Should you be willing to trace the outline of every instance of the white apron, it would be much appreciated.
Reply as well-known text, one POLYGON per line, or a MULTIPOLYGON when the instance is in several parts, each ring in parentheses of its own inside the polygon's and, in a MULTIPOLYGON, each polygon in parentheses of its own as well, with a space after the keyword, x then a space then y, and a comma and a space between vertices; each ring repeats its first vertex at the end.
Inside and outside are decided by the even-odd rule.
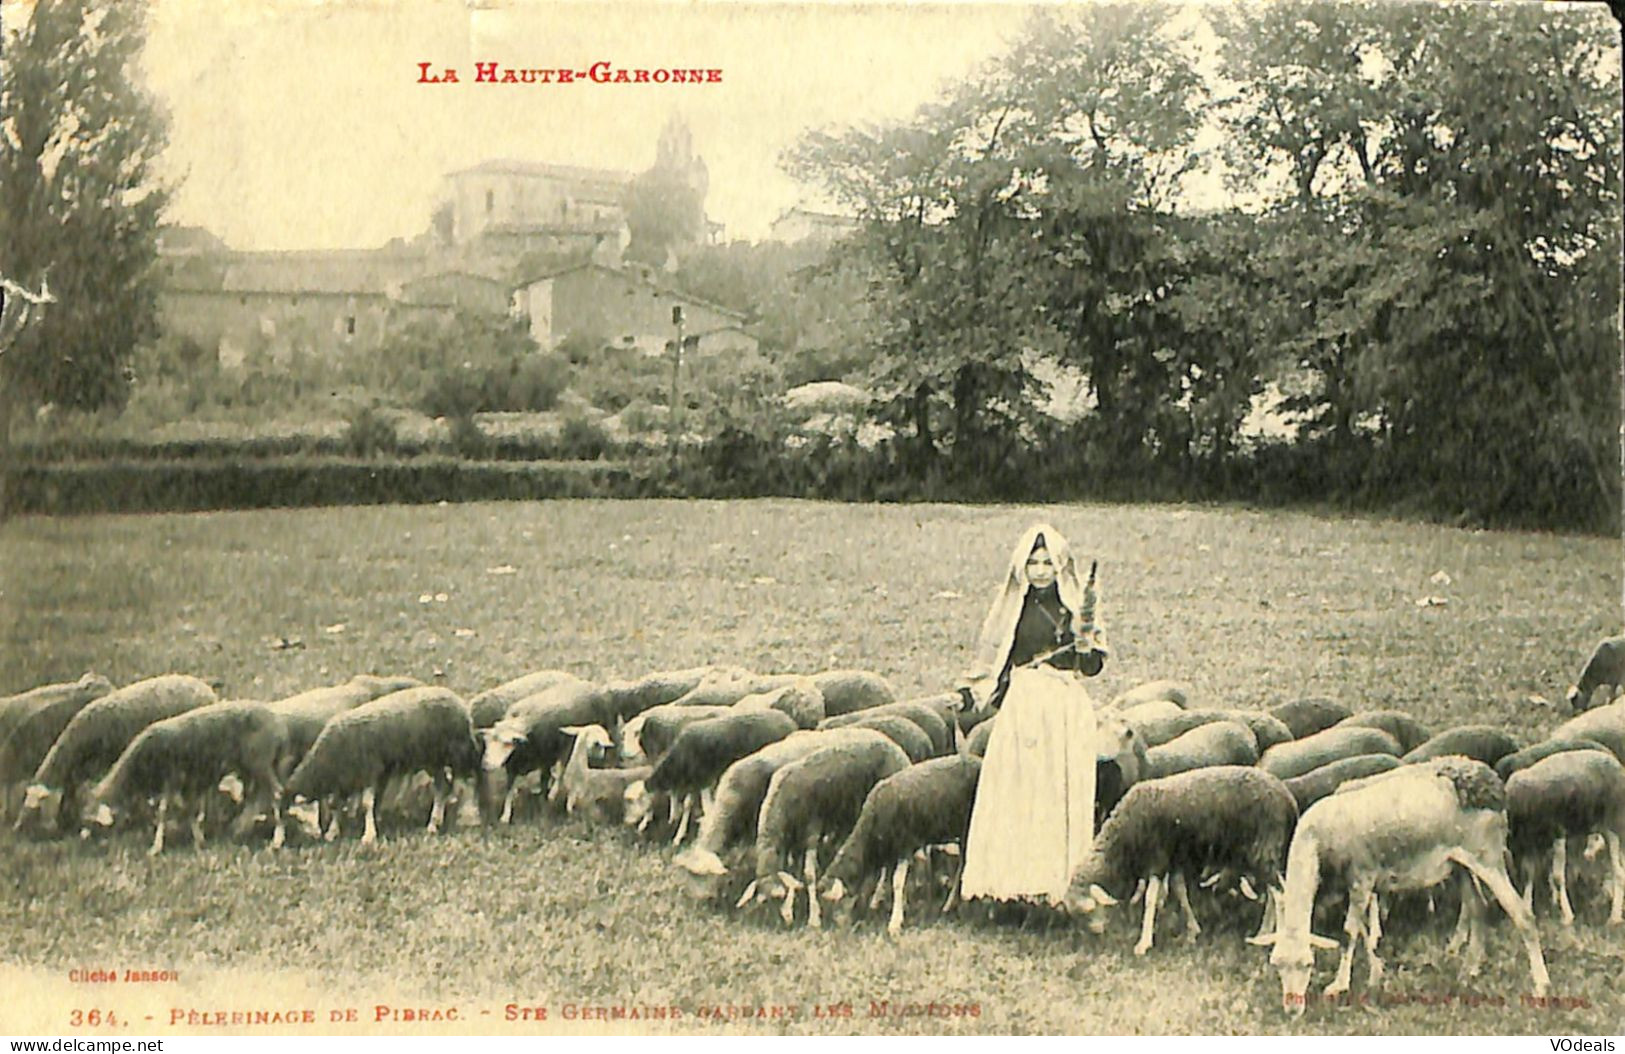
POLYGON ((1086 861, 1092 847, 1097 749, 1095 713, 1086 689, 1074 676, 1043 668, 1014 670, 985 753, 966 844, 962 896, 1002 899, 1031 898, 1061 904, 1074 872, 1086 861))

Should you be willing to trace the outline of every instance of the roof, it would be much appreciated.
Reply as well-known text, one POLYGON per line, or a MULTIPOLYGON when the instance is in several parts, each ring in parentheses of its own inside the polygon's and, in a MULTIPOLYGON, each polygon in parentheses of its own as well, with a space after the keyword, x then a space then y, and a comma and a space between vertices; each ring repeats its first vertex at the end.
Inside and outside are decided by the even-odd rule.
POLYGON ((401 283, 421 275, 424 261, 420 254, 397 255, 371 250, 334 250, 236 253, 227 259, 221 289, 226 292, 251 293, 369 295, 387 295, 401 283))
POLYGON ((773 221, 774 225, 793 216, 802 216, 825 224, 855 227, 859 222, 857 217, 853 216, 813 210, 797 206, 785 210, 773 221))
POLYGON ((611 182, 621 184, 630 182, 634 178, 632 173, 620 171, 546 162, 534 162, 511 159, 491 159, 472 166, 446 173, 448 179, 469 174, 509 174, 587 182, 611 182))
POLYGON ((691 305, 698 306, 743 323, 748 318, 745 314, 628 272, 590 261, 585 261, 548 271, 516 281, 512 288, 517 289, 526 288, 539 282, 551 280, 577 271, 589 269, 603 273, 623 282, 652 289, 656 292, 691 305))
POLYGON ((420 306, 459 306, 461 302, 454 296, 447 295, 437 286, 440 281, 446 279, 458 279, 491 287, 506 300, 508 292, 506 284, 498 279, 469 271, 456 269, 433 272, 404 281, 398 289, 398 299, 405 304, 420 306))

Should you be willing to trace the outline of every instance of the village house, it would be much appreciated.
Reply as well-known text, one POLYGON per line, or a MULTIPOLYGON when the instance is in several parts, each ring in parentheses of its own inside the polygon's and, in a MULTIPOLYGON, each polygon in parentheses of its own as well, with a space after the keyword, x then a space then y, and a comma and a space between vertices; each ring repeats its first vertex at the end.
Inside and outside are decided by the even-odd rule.
POLYGON ((858 222, 853 217, 795 207, 781 213, 769 227, 769 240, 789 244, 808 241, 826 244, 838 240, 858 228, 858 222))
POLYGON ((568 337, 575 336, 638 349, 650 355, 664 353, 677 334, 672 309, 682 308, 684 345, 702 353, 757 351, 758 340, 743 329, 746 316, 662 285, 649 267, 614 267, 589 261, 521 280, 513 290, 513 312, 527 319, 532 339, 542 348, 553 348, 568 337))

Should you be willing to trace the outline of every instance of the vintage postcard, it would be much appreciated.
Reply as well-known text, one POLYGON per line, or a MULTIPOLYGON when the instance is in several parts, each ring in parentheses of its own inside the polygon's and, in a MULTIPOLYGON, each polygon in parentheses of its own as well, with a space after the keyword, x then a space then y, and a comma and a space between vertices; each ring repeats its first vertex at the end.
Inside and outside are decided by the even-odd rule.
POLYGON ((6 0, 0 141, 0 792, 0 1034, 104 1041, 169 1036, 1608 1034, 1624 1020, 1625 650, 1620 525, 1620 25, 1604 4, 533 2, 526 0, 6 0))

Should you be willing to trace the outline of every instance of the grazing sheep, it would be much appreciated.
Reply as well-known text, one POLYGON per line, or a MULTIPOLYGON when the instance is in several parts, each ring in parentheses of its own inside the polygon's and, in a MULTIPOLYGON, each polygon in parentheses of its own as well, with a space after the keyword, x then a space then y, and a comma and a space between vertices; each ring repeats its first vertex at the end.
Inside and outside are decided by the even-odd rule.
POLYGON ((1186 682, 1167 679, 1160 679, 1142 683, 1121 693, 1112 699, 1107 708, 1123 711, 1151 702, 1166 701, 1181 709, 1187 708, 1194 693, 1186 682))
POLYGON ((626 789, 634 782, 647 779, 653 770, 649 765, 627 768, 592 768, 589 762, 593 750, 613 751, 613 739, 601 725, 568 726, 562 731, 574 737, 574 744, 564 767, 560 780, 567 816, 582 811, 597 823, 619 823, 624 815, 626 789))
POLYGON ((1137 729, 1149 749, 1159 747, 1188 732, 1203 725, 1229 719, 1224 712, 1216 710, 1178 710, 1164 717, 1143 719, 1136 722, 1137 729))
MULTIPOLYGON (((806 889, 817 890, 818 851, 825 840, 843 839, 856 822, 869 792, 875 784, 910 765, 907 755, 891 740, 881 738, 836 744, 814 752, 777 770, 772 776, 759 814, 755 856, 755 879, 738 901, 738 906, 783 898, 781 914, 787 925, 793 922, 795 894, 802 885, 788 872, 793 854, 801 853, 806 889)), ((809 925, 817 926, 821 920, 816 893, 809 897, 809 925)))
POLYGON ((1452 755, 1469 757, 1492 767, 1503 758, 1519 749, 1518 743, 1503 730, 1487 725, 1468 725, 1449 729, 1430 738, 1417 747, 1402 755, 1402 761, 1410 765, 1452 755))
POLYGON ((929 846, 950 844, 962 847, 969 823, 981 767, 980 759, 955 754, 912 765, 880 781, 871 789, 863 805, 859 819, 820 880, 820 894, 826 901, 839 902, 848 895, 848 884, 854 896, 863 880, 877 868, 882 880, 889 867, 892 878, 893 906, 887 929, 895 937, 903 926, 909 863, 914 852, 929 846))
POLYGON ((1086 914, 1126 898, 1140 880, 1146 881, 1144 913, 1135 955, 1143 955, 1153 946, 1157 907, 1170 887, 1186 916, 1186 932, 1193 937, 1201 931, 1189 901, 1186 883, 1210 869, 1229 870, 1265 889, 1277 888, 1299 812, 1291 795, 1279 779, 1251 766, 1221 766, 1189 770, 1166 778, 1144 781, 1132 787, 1103 825, 1088 858, 1072 880, 1067 905, 1086 914))
POLYGON ((913 763, 919 763, 937 755, 930 737, 919 726, 902 714, 894 712, 882 712, 866 715, 860 719, 826 731, 842 728, 864 728, 881 732, 903 749, 913 763))
MULTIPOLYGON (((1489 888, 1522 935, 1537 997, 1547 994, 1549 981, 1533 919, 1520 900, 1505 871, 1507 821, 1502 783, 1487 766, 1467 758, 1448 757, 1413 766, 1404 766, 1354 789, 1346 788, 1315 803, 1301 817, 1288 854, 1286 880, 1274 934, 1255 938, 1255 943, 1275 945, 1270 960, 1280 974, 1284 1009, 1298 1015, 1305 1009, 1315 946, 1335 947, 1337 942, 1311 934, 1311 914, 1322 878, 1341 877, 1350 891, 1344 930, 1348 938, 1336 977, 1324 990, 1330 996, 1348 991, 1354 951, 1361 936, 1365 937, 1372 985, 1378 984, 1384 968, 1375 951, 1381 935, 1378 891, 1424 889, 1443 883, 1457 864, 1489 888)), ((1476 974, 1483 953, 1478 941, 1479 901, 1463 878, 1463 917, 1469 975, 1476 974)))
POLYGON ((1298 777, 1333 761, 1364 754, 1383 753, 1397 756, 1401 753, 1398 741, 1380 729, 1350 726, 1341 728, 1330 727, 1302 738, 1277 745, 1264 752, 1258 763, 1260 767, 1283 780, 1298 777))
POLYGON ((876 730, 848 727, 829 731, 796 731, 786 738, 766 746, 730 765, 718 782, 711 809, 706 810, 693 846, 673 858, 673 862, 698 880, 695 887, 700 896, 714 895, 718 880, 729 874, 721 855, 735 844, 754 844, 761 806, 773 774, 785 765, 824 748, 847 742, 882 742, 886 737, 876 730))
POLYGON ((1176 710, 1158 715, 1146 709, 1157 704, 1141 704, 1123 718, 1135 724, 1148 748, 1160 747, 1202 725, 1224 721, 1240 723, 1251 729, 1257 749, 1263 751, 1274 745, 1294 738, 1285 724, 1264 711, 1233 709, 1176 710))
POLYGON ((0 786, 0 820, 10 816, 20 805, 24 786, 71 719, 88 704, 110 693, 114 688, 105 677, 88 672, 75 683, 43 686, 0 701, 0 786))
POLYGON ((800 676, 791 674, 779 675, 761 675, 736 667, 719 667, 713 669, 704 676, 694 689, 673 701, 670 705, 679 706, 704 705, 732 706, 746 696, 771 691, 795 682, 800 676))
POLYGON ((48 829, 57 828, 62 815, 77 819, 80 810, 75 795, 81 782, 98 777, 115 763, 129 744, 147 725, 218 701, 214 688, 200 679, 185 675, 164 675, 131 683, 84 706, 68 723, 35 772, 14 827, 21 831, 39 822, 48 829))
POLYGON ((861 670, 833 670, 812 675, 812 680, 823 696, 825 716, 836 716, 886 705, 895 702, 897 697, 889 682, 879 674, 861 670))
POLYGON ((543 789, 549 786, 555 769, 561 765, 572 744, 570 738, 562 732, 563 727, 596 724, 607 727, 617 726, 613 702, 600 686, 573 680, 561 682, 512 704, 502 718, 491 727, 484 740, 483 768, 488 774, 504 769, 511 784, 500 818, 501 823, 509 823, 520 777, 537 770, 543 771, 543 789))
POLYGON ((697 797, 714 786, 728 766, 768 744, 784 739, 796 730, 796 724, 788 715, 770 710, 738 710, 689 725, 680 732, 670 748, 655 764, 647 780, 630 784, 626 789, 627 815, 647 815, 650 794, 662 792, 683 803, 682 815, 672 844, 679 844, 687 834, 697 797))
POLYGON ((652 763, 665 754, 682 729, 693 723, 734 712, 730 706, 678 706, 674 704, 664 704, 647 710, 630 721, 623 730, 622 756, 626 758, 643 757, 652 763))
POLYGON ((580 683, 581 679, 574 674, 561 670, 544 670, 526 674, 481 692, 468 700, 470 714, 476 728, 488 728, 496 724, 514 704, 564 683, 580 683))
POLYGON ((1301 812, 1320 799, 1336 791, 1348 781, 1391 771, 1401 766, 1400 760, 1392 754, 1380 753, 1353 756, 1330 762, 1284 782, 1296 801, 1301 812))
POLYGON ((1544 740, 1510 754, 1498 761, 1495 766, 1497 774, 1504 782, 1514 774, 1548 757, 1561 753, 1580 750, 1602 750, 1609 753, 1607 746, 1595 740, 1583 737, 1564 737, 1544 740))
POLYGON ((202 707, 150 724, 134 738, 105 777, 93 788, 84 818, 110 828, 127 801, 158 800, 155 830, 149 856, 163 851, 168 804, 173 796, 196 809, 191 826, 195 848, 204 844, 203 814, 209 795, 228 774, 236 773, 244 782, 245 801, 250 789, 260 789, 271 802, 275 824, 272 847, 281 847, 285 835, 278 799, 281 790, 278 767, 288 747, 287 723, 262 702, 230 701, 202 707))
POLYGON ((1158 779, 1199 768, 1234 765, 1252 765, 1258 761, 1256 742, 1251 731, 1245 726, 1233 721, 1220 721, 1201 725, 1163 745, 1147 749, 1144 778, 1158 779))
MULTIPOLYGON (((427 770, 435 782, 435 799, 428 827, 429 834, 439 831, 451 782, 447 774, 472 776, 479 764, 480 749, 466 704, 448 689, 438 687, 421 687, 393 693, 333 717, 283 787, 284 798, 313 800, 361 792, 366 822, 361 844, 371 845, 377 838, 375 811, 377 797, 391 777, 427 770)), ((339 835, 336 822, 325 834, 330 841, 339 835)))
POLYGON ((1357 713, 1339 722, 1335 727, 1366 727, 1379 729, 1394 737, 1400 746, 1402 753, 1416 749, 1431 737, 1433 733, 1407 713, 1397 710, 1377 710, 1357 713))
POLYGON ((664 671, 646 675, 635 680, 611 680, 603 686, 611 701, 611 705, 623 721, 629 721, 653 707, 670 704, 696 688, 713 667, 703 666, 679 670, 664 671))
POLYGON ((1549 739, 1585 737, 1601 743, 1613 752, 1618 759, 1625 763, 1625 700, 1593 709, 1562 724, 1550 734, 1549 739))
POLYGON ((1119 711, 1121 718, 1137 726, 1143 726, 1153 722, 1166 722, 1176 717, 1184 711, 1179 705, 1169 700, 1159 699, 1136 704, 1119 711))
POLYGON ((1324 730, 1351 716, 1351 711, 1346 707, 1332 700, 1321 698, 1310 698, 1292 701, 1271 708, 1268 712, 1288 727, 1294 739, 1300 739, 1324 730))
MULTIPOLYGON (((954 747, 954 726, 948 709, 950 695, 890 703, 863 710, 828 718, 819 724, 819 728, 828 730, 860 723, 875 715, 898 715, 915 724, 928 738, 933 756, 948 753, 954 747)), ((957 692, 950 697, 957 701, 957 692)))
POLYGON ((1566 868, 1568 838, 1600 832, 1608 846, 1610 865, 1610 925, 1625 923, 1625 857, 1621 856, 1620 838, 1625 832, 1625 767, 1607 750, 1570 751, 1548 757, 1512 774, 1505 784, 1510 849, 1525 878, 1523 902, 1532 912, 1534 884, 1540 858, 1551 851, 1550 880, 1553 903, 1560 909, 1563 925, 1571 925, 1575 917, 1567 893, 1566 868))
POLYGON ((357 675, 345 683, 308 690, 267 704, 271 711, 285 718, 288 731, 288 751, 281 776, 285 778, 309 750, 328 721, 339 714, 383 696, 421 686, 421 682, 410 676, 381 677, 370 675, 357 675))
POLYGON ((1592 708, 1594 696, 1598 688, 1606 686, 1609 692, 1605 703, 1609 703, 1625 689, 1625 636, 1605 638, 1597 646, 1584 668, 1578 681, 1570 687, 1566 695, 1567 703, 1578 713, 1592 708))
POLYGON ((812 678, 802 678, 790 684, 765 692, 748 695, 735 704, 735 708, 743 710, 762 709, 772 709, 785 714, 794 720, 798 728, 805 730, 816 729, 825 716, 825 701, 821 691, 812 678))

